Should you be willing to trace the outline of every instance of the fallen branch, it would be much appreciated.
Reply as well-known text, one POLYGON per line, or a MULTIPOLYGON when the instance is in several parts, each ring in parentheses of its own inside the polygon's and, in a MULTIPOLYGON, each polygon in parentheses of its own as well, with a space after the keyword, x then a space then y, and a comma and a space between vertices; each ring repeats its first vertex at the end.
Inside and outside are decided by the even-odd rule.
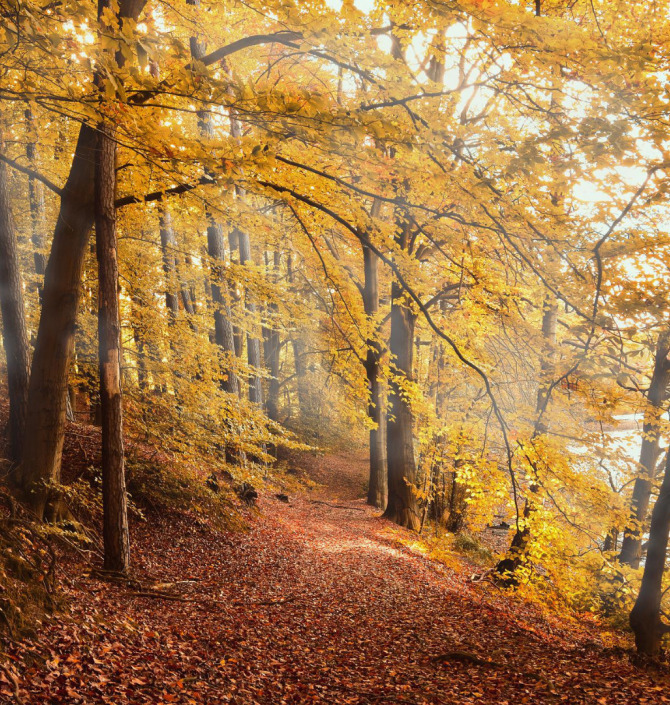
POLYGON ((309 501, 312 503, 322 504, 334 508, 365 512, 366 510, 362 508, 357 507, 353 507, 346 505, 332 504, 324 501, 311 499, 309 501))

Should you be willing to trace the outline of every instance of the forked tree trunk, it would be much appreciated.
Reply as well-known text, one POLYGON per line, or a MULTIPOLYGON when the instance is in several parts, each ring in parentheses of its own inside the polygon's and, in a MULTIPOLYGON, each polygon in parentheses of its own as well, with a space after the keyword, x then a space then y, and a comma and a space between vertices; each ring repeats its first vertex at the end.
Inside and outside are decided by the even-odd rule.
POLYGON ((99 276, 99 301, 98 326, 100 389, 102 425, 102 474, 104 569, 126 573, 130 558, 124 462, 121 368, 122 354, 120 332, 118 261, 115 205, 116 187, 116 144, 112 125, 106 122, 99 125, 99 146, 97 154, 95 174, 95 206, 96 248, 99 276))
POLYGON ((66 409, 67 383, 74 345, 75 323, 78 306, 83 263, 94 217, 93 194, 95 151, 97 140, 95 130, 87 125, 82 125, 70 173, 61 198, 61 204, 44 281, 43 302, 31 370, 26 421, 26 435, 31 441, 26 445, 21 467, 14 477, 21 498, 40 518, 44 516, 50 491, 49 484, 59 482, 66 409))
POLYGON ((636 478, 632 493, 630 522, 625 530, 619 560, 623 563, 638 569, 641 557, 641 535, 647 516, 652 489, 660 454, 659 444, 661 435, 660 420, 670 381, 670 362, 667 357, 670 352, 670 331, 663 331, 659 336, 656 349, 655 362, 647 397, 648 405, 645 411, 640 456, 640 476, 636 478))
MULTIPOLYGON (((369 433, 369 480, 367 500, 369 504, 382 510, 386 508, 388 490, 386 452, 386 421, 383 406, 383 400, 381 384, 381 345, 377 339, 372 338, 367 341, 367 351, 365 367, 368 384, 368 416, 373 425, 369 433)), ((363 299, 365 312, 371 321, 375 320, 379 307, 378 274, 378 256, 368 247, 363 245, 364 263, 364 276, 363 299)))
MULTIPOLYGON (((26 446, 21 466, 12 476, 18 495, 39 517, 44 517, 51 483, 59 483, 66 411, 67 385, 74 344, 75 324, 80 294, 83 264, 94 218, 94 184, 97 138, 96 129, 84 123, 80 130, 71 169, 61 196, 61 204, 44 281, 43 302, 31 370, 25 432, 30 441, 26 446)), ((137 19, 147 0, 120 0, 118 17, 137 19)))
POLYGON ((417 475, 414 451, 413 422, 411 405, 404 386, 413 379, 413 364, 414 332, 416 316, 408 307, 406 298, 398 282, 394 281, 392 287, 390 352, 395 369, 389 385, 389 414, 387 426, 388 498, 387 507, 383 516, 400 525, 418 531, 420 524, 420 517, 417 500, 414 491, 417 475))
POLYGON ((660 491, 652 512, 648 548, 640 591, 630 616, 630 624, 633 631, 638 652, 652 656, 657 655, 660 649, 661 639, 668 629, 663 623, 661 617, 662 583, 665 565, 670 524, 670 452, 666 457, 664 476, 660 491))
MULTIPOLYGON (((9 424, 8 428, 9 458, 15 466, 21 462, 28 395, 29 365, 29 345, 26 327, 22 280, 17 246, 8 190, 7 168, 5 162, 0 162, 0 309, 2 313, 2 325, 3 341, 6 357, 9 400, 9 424)), ((0 151, 4 148, 0 138, 0 151)))

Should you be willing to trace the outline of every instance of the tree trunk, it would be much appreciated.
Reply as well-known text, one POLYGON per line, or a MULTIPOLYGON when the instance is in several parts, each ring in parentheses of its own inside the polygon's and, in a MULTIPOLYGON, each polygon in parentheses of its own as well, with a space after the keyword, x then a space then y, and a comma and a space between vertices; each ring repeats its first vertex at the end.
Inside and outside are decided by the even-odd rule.
MULTIPOLYGON (((255 371, 249 380, 249 386, 248 393, 250 402, 263 406, 263 396, 262 381, 258 372, 261 368, 260 339, 256 336, 247 333, 247 358, 249 366, 255 371)), ((238 231, 240 264, 244 266, 251 261, 251 253, 249 236, 246 232, 238 231)), ((245 291, 245 306, 248 312, 254 316, 256 312, 256 304, 252 301, 248 291, 245 291)))
MULTIPOLYGON (((67 381, 73 353, 76 317, 80 294, 83 262, 94 218, 94 186, 97 140, 97 134, 93 127, 83 124, 80 131, 71 169, 61 197, 61 204, 44 281, 43 302, 30 376, 25 436, 31 440, 26 446, 21 466, 14 476, 19 496, 39 517, 44 517, 50 492, 49 483, 59 482, 66 410, 67 381)), ((121 0, 119 4, 119 18, 137 19, 147 0, 121 0)))
POLYGON ((417 475, 414 452, 413 421, 410 401, 404 388, 407 381, 411 382, 413 375, 414 330, 416 317, 408 307, 406 298, 398 282, 394 281, 392 287, 390 353, 395 369, 389 387, 389 415, 387 425, 388 489, 388 504, 383 516, 402 526, 415 530, 419 530, 420 518, 416 497, 414 491, 417 475))
POLYGON ((92 127, 83 124, 80 132, 69 177, 63 191, 60 209, 44 281, 43 303, 33 358, 29 387, 26 423, 26 436, 32 441, 26 446, 20 471, 16 476, 21 498, 40 517, 44 516, 49 492, 48 483, 59 483, 66 407, 67 381, 74 347, 75 323, 79 300, 82 268, 93 221, 93 192, 96 134, 92 127))
MULTIPOLYGON (((263 330, 264 352, 264 361, 269 373, 267 401, 266 406, 268 417, 274 421, 279 421, 279 404, 280 384, 279 380, 280 364, 280 351, 281 343, 279 331, 274 328, 264 327, 263 330)), ((273 273, 276 274, 279 268, 280 260, 279 252, 275 251, 273 261, 273 273)), ((276 315, 278 310, 277 304, 271 302, 267 307, 271 313, 276 315)))
MULTIPOLYGON (((45 273, 46 259, 43 251, 45 236, 44 189, 42 183, 30 175, 28 180, 31 221, 31 239, 34 250, 34 269, 38 279, 38 288, 40 300, 42 300, 42 279, 45 273)), ((37 159, 37 150, 34 131, 34 119, 31 109, 27 108, 25 112, 27 127, 30 138, 26 146, 26 156, 31 169, 38 170, 37 159)))
POLYGON ((670 362, 667 357, 670 352, 670 331, 664 331, 659 335, 655 357, 655 362, 647 397, 648 404, 645 411, 639 464, 641 473, 635 481, 632 495, 630 521, 625 530, 619 557, 620 562, 635 568, 639 567, 641 555, 641 537, 642 529, 647 517, 653 482, 655 477, 660 453, 660 418, 663 404, 667 399, 667 390, 670 383, 670 362))
MULTIPOLYGON (((365 364, 369 392, 367 413, 373 425, 369 433, 369 479, 367 503, 382 510, 386 509, 388 487, 387 482, 386 439, 385 440, 386 421, 383 409, 383 399, 381 385, 381 359, 382 351, 378 340, 372 338, 367 341, 367 354, 365 364)), ((364 263, 364 277, 363 300, 365 313, 372 322, 376 316, 379 308, 378 277, 378 256, 369 248, 363 245, 364 263)))
POLYGON ((636 602, 630 615, 630 624, 633 631, 638 652, 653 656, 659 653, 662 636, 669 630, 662 624, 661 615, 662 581, 664 572, 670 526, 670 452, 666 457, 664 476, 659 495, 652 512, 649 539, 649 543, 641 586, 636 602))
POLYGON ((294 356, 294 363, 299 412, 302 419, 305 420, 310 416, 309 387, 307 377, 307 367, 305 363, 305 343, 299 332, 296 332, 297 337, 292 340, 292 344, 294 356))
POLYGON ((97 154, 95 174, 95 207, 96 247, 99 275, 99 303, 98 324, 100 389, 102 424, 102 473, 104 564, 105 569, 126 573, 130 559, 124 463, 121 370, 122 354, 120 332, 117 237, 115 208, 116 186, 116 144, 111 124, 102 122, 99 126, 99 146, 97 154))
MULTIPOLYGON (((208 254, 212 261, 212 299, 214 306, 215 342, 223 351, 225 355, 235 356, 235 349, 230 307, 227 300, 227 292, 224 293, 225 282, 223 278, 223 266, 225 262, 225 247, 222 227, 214 218, 211 212, 206 212, 208 224, 207 233, 208 254)), ((222 388, 227 392, 239 395, 239 383, 236 375, 229 363, 224 363, 224 369, 222 377, 222 388)), ((213 129, 210 113, 201 110, 198 114, 198 127, 202 138, 209 141, 213 136, 213 129)), ((205 57, 205 46, 196 35, 190 38, 191 57, 197 61, 205 57)), ((199 7, 199 0, 187 0, 188 4, 199 7)))
MULTIPOLYGON (((26 327, 22 280, 17 246, 8 190, 7 168, 5 162, 0 162, 0 307, 3 325, 3 341, 6 357, 9 400, 9 420, 8 435, 10 460, 15 465, 21 463, 28 394, 29 366, 29 345, 26 327)), ((0 151, 4 147, 0 139, 0 151)))
POLYGON ((176 241, 172 224, 171 214, 167 206, 162 205, 159 218, 159 224, 163 264, 166 281, 165 301, 170 325, 174 325, 176 321, 179 311, 179 295, 177 291, 178 287, 176 268, 177 270, 175 249, 176 245, 176 241))

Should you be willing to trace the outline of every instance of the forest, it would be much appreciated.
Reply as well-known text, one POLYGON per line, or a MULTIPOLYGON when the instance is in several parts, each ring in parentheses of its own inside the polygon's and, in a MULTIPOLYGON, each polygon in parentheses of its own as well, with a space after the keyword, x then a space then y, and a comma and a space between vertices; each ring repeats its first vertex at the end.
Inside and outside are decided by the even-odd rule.
POLYGON ((660 0, 0 0, 0 427, 0 703, 204 703, 577 703, 605 705, 670 702, 666 636, 670 622, 670 195, 670 1, 660 0))

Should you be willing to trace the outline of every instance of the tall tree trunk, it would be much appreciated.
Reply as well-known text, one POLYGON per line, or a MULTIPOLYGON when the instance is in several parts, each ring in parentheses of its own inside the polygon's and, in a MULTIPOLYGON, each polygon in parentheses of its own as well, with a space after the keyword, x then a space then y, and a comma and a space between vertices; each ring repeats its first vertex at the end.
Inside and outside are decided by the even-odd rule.
POLYGON ((44 514, 49 494, 48 483, 59 483, 66 408, 67 383, 74 346, 75 323, 78 306, 83 263, 94 217, 93 206, 93 193, 96 133, 92 126, 82 125, 69 177, 64 188, 50 255, 45 274, 42 308, 33 358, 29 386, 26 422, 26 436, 32 440, 26 446, 21 467, 15 477, 22 499, 41 518, 44 514))
MULTIPOLYGON (((293 351, 294 365, 299 414, 302 419, 306 419, 310 415, 309 400, 310 397, 307 376, 307 367, 305 363, 305 342, 299 332, 296 332, 294 337, 291 341, 293 351)), ((294 284, 294 276, 293 255, 289 254, 287 260, 287 278, 290 284, 294 284)))
MULTIPOLYGON (((206 214, 208 223, 207 232, 207 252, 212 261, 212 299, 214 307, 215 341, 225 354, 231 357, 235 355, 233 328, 231 321, 231 314, 226 285, 223 275, 223 268, 225 261, 225 246, 222 226, 214 218, 213 214, 209 210, 206 214)), ((224 366, 222 378, 222 388, 226 391, 233 394, 239 394, 239 383, 236 375, 227 362, 224 366)), ((198 126, 202 139, 211 140, 214 134, 211 116, 207 111, 199 111, 198 116, 198 126)), ((189 39, 192 58, 197 61, 205 57, 206 49, 204 44, 197 36, 193 36, 189 39)), ((187 0, 188 4, 195 6, 200 6, 200 0, 187 0)))
MULTIPOLYGON (((385 439, 386 423, 383 407, 383 401, 381 385, 381 346, 376 338, 372 338, 367 341, 367 352, 365 366, 368 383, 368 416, 374 426, 369 431, 369 480, 367 500, 369 504, 382 510, 386 508, 388 487, 387 480, 386 445, 385 439)), ((364 310, 371 322, 375 320, 379 307, 378 274, 378 256, 369 248, 363 245, 364 265, 364 279, 363 296, 364 310)))
POLYGON ((645 409, 639 465, 640 465, 640 476, 636 478, 632 493, 630 522, 625 530, 619 560, 623 563, 638 569, 641 557, 641 535, 643 526, 646 521, 651 494, 660 454, 660 419, 663 409, 663 403, 667 400, 670 381, 670 362, 668 358, 670 351, 670 331, 666 330, 660 333, 657 344, 654 367, 647 396, 648 405, 645 409))
POLYGON ((630 616, 630 624, 633 631, 638 652, 653 656, 659 653, 662 635, 668 632, 668 628, 662 623, 661 616, 662 582, 664 572, 670 526, 670 452, 666 457, 664 476, 659 495, 652 512, 648 548, 640 591, 630 616))
MULTIPOLYGON (((31 221, 31 239, 34 250, 34 271, 38 278, 38 289, 41 302, 42 296, 42 279, 45 273, 46 259, 43 251, 45 236, 45 214, 44 189, 42 183, 30 175, 28 180, 31 221)), ((26 157, 31 168, 37 171, 37 150, 34 119, 31 109, 27 108, 25 112, 29 140, 26 146, 26 157)))
POLYGON ((160 209, 159 224, 163 264, 166 281, 165 299, 169 322, 172 326, 176 321, 179 311, 179 295, 178 291, 176 255, 175 251, 176 241, 172 224, 171 214, 167 206, 163 204, 160 209))
MULTIPOLYGON (((0 307, 3 325, 2 332, 7 365, 7 375, 9 399, 9 421, 8 434, 10 459, 14 465, 21 463, 28 394, 29 368, 29 345, 26 327, 22 280, 15 233, 9 198, 7 168, 5 162, 0 162, 0 307)), ((4 147, 0 138, 0 151, 4 147)))
MULTIPOLYGON (((247 358, 249 366, 254 370, 249 381, 248 395, 251 402, 263 406, 263 396, 262 381, 258 372, 261 368, 261 364, 260 341, 258 337, 251 334, 247 334, 247 358)), ((243 266, 252 261, 251 256, 250 240, 248 234, 243 231, 238 231, 240 263, 243 266)), ((248 312, 254 316, 256 312, 256 305, 251 299, 249 292, 245 291, 245 306, 248 312)))
POLYGON ((111 124, 106 122, 99 125, 99 144, 96 161, 95 190, 96 249, 99 275, 99 303, 98 324, 100 391, 102 419, 102 473, 104 564, 105 569, 126 573, 130 557, 124 463, 122 395, 121 386, 121 365, 122 355, 120 333, 118 262, 115 204, 116 188, 116 142, 111 124))
POLYGON ((417 501, 414 491, 417 475, 414 451, 413 422, 411 405, 404 388, 406 382, 411 382, 413 377, 413 364, 414 332, 416 316, 410 309, 406 298, 399 283, 394 280, 392 287, 390 351, 395 370, 389 385, 389 416, 387 424, 388 502, 383 516, 402 526, 415 530, 419 530, 420 518, 417 501))
MULTIPOLYGON (((279 404, 280 384, 279 380, 280 362, 280 351, 281 343, 279 331, 273 327, 263 327, 264 354, 264 361, 269 373, 267 401, 266 406, 268 417, 274 421, 279 421, 279 404)), ((273 276, 278 272, 280 261, 280 256, 278 251, 275 251, 273 258, 273 276)), ((278 310, 277 304, 273 303, 268 303, 268 309, 275 317, 278 310)), ((271 322, 274 324, 274 317, 271 322)))
MULTIPOLYGON (((80 294, 83 262, 94 218, 94 184, 97 141, 97 134, 93 127, 83 124, 80 131, 70 172, 61 196, 61 204, 44 281, 43 302, 31 370, 26 421, 26 436, 31 442, 25 446, 22 464, 13 477, 20 497, 39 517, 44 516, 50 491, 49 483, 60 481, 60 473, 66 410, 67 384, 74 346, 75 324, 80 294)), ((137 19, 147 0, 119 0, 119 18, 137 19)))

